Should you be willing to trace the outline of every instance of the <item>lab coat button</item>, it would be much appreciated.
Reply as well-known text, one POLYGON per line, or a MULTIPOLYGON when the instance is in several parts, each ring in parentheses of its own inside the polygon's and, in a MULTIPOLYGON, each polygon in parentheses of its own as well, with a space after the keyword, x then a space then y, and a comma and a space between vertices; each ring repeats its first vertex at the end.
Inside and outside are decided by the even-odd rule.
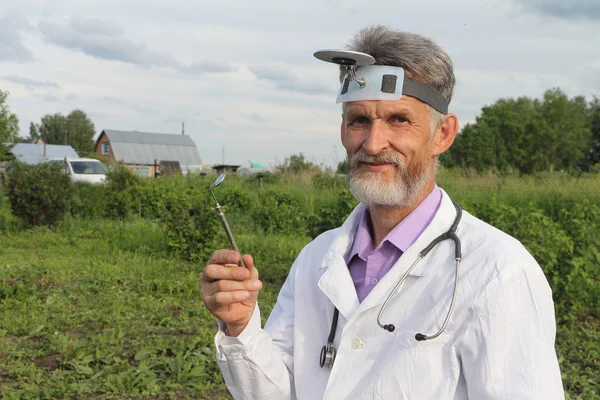
POLYGON ((357 349, 361 348, 363 344, 360 339, 356 338, 352 341, 352 345, 353 349, 357 349))
POLYGON ((372 285, 376 285, 378 281, 377 278, 372 278, 370 281, 370 282, 372 285))

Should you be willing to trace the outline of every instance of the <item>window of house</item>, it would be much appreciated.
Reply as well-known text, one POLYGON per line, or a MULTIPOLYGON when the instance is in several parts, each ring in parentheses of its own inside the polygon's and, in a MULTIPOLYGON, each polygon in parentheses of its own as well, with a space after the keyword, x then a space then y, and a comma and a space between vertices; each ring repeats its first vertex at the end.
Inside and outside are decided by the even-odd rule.
POLYGON ((102 155, 108 155, 110 152, 110 144, 107 142, 103 143, 102 144, 102 155))

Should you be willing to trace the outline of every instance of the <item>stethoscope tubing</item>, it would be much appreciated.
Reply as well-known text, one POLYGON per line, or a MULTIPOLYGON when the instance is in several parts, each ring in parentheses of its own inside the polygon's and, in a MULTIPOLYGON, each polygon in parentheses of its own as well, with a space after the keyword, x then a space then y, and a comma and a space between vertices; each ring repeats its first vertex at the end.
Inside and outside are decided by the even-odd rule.
MULTIPOLYGON (((442 234, 435 239, 419 253, 418 257, 409 268, 390 292, 383 304, 377 316, 377 324, 382 328, 389 332, 394 332, 395 328, 394 324, 382 324, 381 318, 390 301, 409 275, 420 261, 441 241, 449 239, 453 241, 455 245, 455 260, 456 266, 454 288, 450 306, 445 319, 439 331, 432 335, 426 335, 418 332, 415 336, 416 341, 421 341, 434 339, 441 335, 447 326, 455 305, 458 289, 459 273, 462 256, 461 242, 456 233, 457 228, 462 216, 462 210, 456 202, 453 202, 456 212, 456 217, 452 225, 448 231, 442 234)), ((321 352, 321 368, 325 365, 331 367, 335 359, 336 351, 333 344, 339 316, 339 312, 336 306, 334 310, 333 320, 327 343, 323 348, 321 352)))

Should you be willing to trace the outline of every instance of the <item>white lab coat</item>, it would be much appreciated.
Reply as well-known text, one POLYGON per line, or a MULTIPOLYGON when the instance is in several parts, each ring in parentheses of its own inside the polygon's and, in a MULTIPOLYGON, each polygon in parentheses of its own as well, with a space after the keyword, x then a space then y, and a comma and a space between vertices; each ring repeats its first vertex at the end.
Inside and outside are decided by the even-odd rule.
POLYGON ((433 335, 444 321, 452 297, 455 273, 454 246, 451 240, 442 241, 414 269, 389 304, 382 318, 383 323, 394 323, 396 332, 387 332, 377 325, 376 318, 386 297, 423 248, 452 225, 456 214, 449 196, 442 190, 442 203, 432 222, 360 304, 343 256, 352 243, 359 220, 361 204, 356 208, 341 227, 322 234, 304 248, 294 263, 265 327, 261 330, 260 311, 257 305, 249 324, 239 337, 228 337, 221 322, 215 338, 216 358, 228 388, 235 399, 412 399, 476 399, 533 399, 546 400, 565 399, 555 348, 555 317, 551 290, 539 265, 518 241, 464 211, 457 233, 462 242, 462 261, 455 309, 444 333, 435 339, 418 343, 414 338, 417 332, 433 335), (319 355, 329 333, 335 304, 340 313, 334 344, 338 351, 333 368, 319 367, 319 355))

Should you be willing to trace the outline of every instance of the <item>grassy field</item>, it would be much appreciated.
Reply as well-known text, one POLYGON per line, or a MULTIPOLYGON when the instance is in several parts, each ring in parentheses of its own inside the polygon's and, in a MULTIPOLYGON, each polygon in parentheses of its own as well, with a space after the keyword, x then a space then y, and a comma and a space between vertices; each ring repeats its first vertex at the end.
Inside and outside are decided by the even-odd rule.
MULTIPOLYGON (((68 217, 55 228, 23 229, 11 214, 6 200, 0 197, 0 392, 3 399, 120 399, 131 398, 174 399, 224 399, 229 397, 215 362, 213 340, 216 322, 203 308, 198 291, 198 278, 204 263, 189 261, 171 252, 164 228, 156 219, 132 216, 122 219, 68 217)), ((576 219, 564 222, 564 209, 576 204, 600 205, 600 181, 598 177, 578 179, 560 177, 541 179, 442 176, 438 183, 467 208, 506 225, 533 247, 552 275, 570 257, 590 268, 593 280, 600 276, 600 257, 593 266, 597 249, 578 250, 589 236, 599 232, 597 226, 582 218, 582 225, 593 230, 578 237, 576 219), (507 205, 543 211, 543 215, 521 213, 523 225, 510 224, 512 209, 507 205), (567 253, 555 254, 552 244, 568 239, 567 253), (500 200, 502 214, 486 211, 493 198, 500 200), (551 231, 552 235, 546 239, 543 234, 551 231), (555 238, 564 231, 566 238, 555 238), (540 219, 542 225, 530 227, 540 219)), ((590 285, 580 297, 572 295, 578 290, 549 274, 561 298, 557 347, 568 399, 600 399, 600 304, 588 297, 590 285)), ((265 219, 256 206, 261 202, 253 181, 230 179, 227 190, 248 192, 254 200, 245 207, 231 207, 230 221, 241 249, 254 255, 264 283, 259 300, 264 322, 272 307, 287 270, 302 247, 311 240, 308 228, 299 235, 265 232, 265 219)), ((290 193, 297 198, 302 214, 314 215, 337 200, 337 191, 320 189, 310 177, 282 177, 273 187, 276 191, 290 193)), ((225 235, 219 234, 217 244, 226 246, 225 235)), ((294 230, 294 226, 274 224, 276 228, 294 230)), ((570 269, 580 264, 570 263, 570 269)))

